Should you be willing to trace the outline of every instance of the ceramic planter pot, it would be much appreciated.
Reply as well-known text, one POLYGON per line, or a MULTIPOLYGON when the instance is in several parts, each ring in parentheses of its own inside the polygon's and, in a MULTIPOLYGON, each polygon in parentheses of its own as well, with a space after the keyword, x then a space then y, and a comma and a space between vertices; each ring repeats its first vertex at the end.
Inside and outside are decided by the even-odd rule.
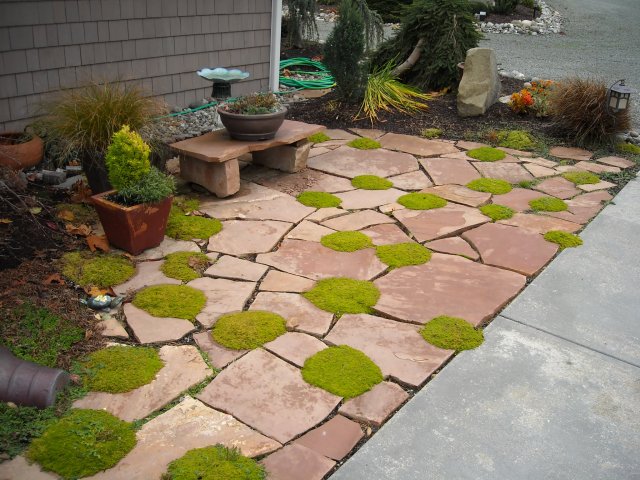
POLYGON ((287 110, 284 106, 281 111, 269 114, 251 115, 238 114, 228 112, 221 108, 217 109, 221 121, 227 130, 230 137, 237 140, 250 141, 255 141, 272 139, 284 121, 287 110))
POLYGON ((44 154, 44 144, 41 138, 35 135, 31 135, 31 140, 22 143, 18 143, 19 139, 25 134, 18 132, 0 132, 0 165, 5 166, 17 171, 35 166, 42 161, 44 154))
POLYGON ((158 246, 163 241, 173 197, 169 197, 160 202, 153 204, 144 204, 127 207, 110 201, 106 197, 117 192, 112 190, 92 196, 92 200, 110 244, 124 250, 133 255, 137 255, 147 249, 158 246))

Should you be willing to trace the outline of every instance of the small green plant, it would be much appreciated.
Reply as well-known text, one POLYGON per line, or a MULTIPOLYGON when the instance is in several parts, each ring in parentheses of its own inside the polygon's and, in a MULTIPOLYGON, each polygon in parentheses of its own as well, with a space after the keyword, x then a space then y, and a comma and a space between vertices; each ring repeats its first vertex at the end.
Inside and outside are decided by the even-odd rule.
POLYGON ((509 207, 497 204, 491 204, 480 207, 480 211, 485 215, 492 219, 492 221, 504 220, 513 217, 515 211, 509 207))
POLYGON ((129 279, 135 272, 135 268, 132 262, 126 257, 114 254, 93 254, 77 252, 69 252, 62 257, 61 262, 63 275, 70 279, 75 283, 82 286, 93 285, 101 288, 105 288, 120 284, 129 279))
POLYGON ((466 152, 467 156, 474 159, 485 162, 492 162, 501 160, 505 158, 507 154, 503 151, 492 147, 482 147, 473 149, 466 152))
POLYGON ((559 245, 561 250, 568 248, 572 248, 577 247, 583 244, 582 239, 578 236, 574 234, 564 231, 557 230, 553 230, 548 232, 544 235, 544 239, 550 242, 555 243, 559 245))
POLYGON ((53 423, 56 419, 56 407, 54 406, 43 409, 35 407, 15 406, 11 406, 6 402, 0 402, 0 454, 8 455, 11 458, 21 453, 31 442, 35 438, 40 437, 47 427, 53 423))
POLYGON ((431 259, 432 253, 429 249, 419 244, 412 242, 387 245, 381 245, 376 247, 376 255, 385 264, 392 268, 396 268, 413 265, 420 265, 426 263, 431 259))
POLYGON ((426 323, 420 332, 423 338, 429 343, 437 347, 445 349, 459 351, 473 349, 481 345, 484 341, 483 332, 474 328, 470 323, 460 318, 445 316, 439 316, 426 323))
POLYGON ((428 139, 433 139, 438 138, 442 136, 443 132, 441 129, 437 128, 427 128, 422 130, 421 129, 420 136, 421 136, 428 139))
POLYGON ((354 187, 367 190, 385 190, 389 189, 394 186, 392 182, 384 178, 374 175, 360 175, 355 177, 351 181, 351 183, 354 187))
POLYGON ((192 287, 184 285, 154 285, 143 289, 138 292, 132 301, 133 305, 143 310, 156 317, 168 317, 185 319, 193 322, 204 306, 206 302, 206 298, 203 292, 192 287))
POLYGON ((222 230, 222 223, 218 220, 213 218, 209 218, 193 215, 186 216, 183 211, 176 207, 172 207, 167 224, 165 234, 170 237, 181 240, 203 239, 207 239, 218 233, 222 230))
POLYGON ((319 280, 312 289, 302 294, 308 300, 320 309, 334 313, 340 316, 346 313, 356 314, 359 313, 372 313, 372 308, 379 299, 380 293, 376 286, 372 282, 357 280, 341 277, 319 280))
POLYGON ((533 211, 539 211, 556 212, 565 211, 568 209, 568 205, 563 201, 559 199, 551 197, 543 197, 529 201, 529 205, 533 211))
POLYGON ((444 199, 436 195, 424 193, 418 193, 416 192, 403 195, 397 199, 398 203, 409 209, 416 210, 427 210, 441 208, 447 205, 447 201, 444 199))
POLYGON ((529 151, 535 148, 536 143, 532 136, 528 132, 520 130, 511 130, 509 131, 500 131, 497 135, 499 146, 523 151, 529 151))
POLYGON ((162 476, 162 480, 263 480, 267 477, 263 466, 254 460, 241 455, 239 448, 228 448, 220 444, 213 446, 189 450, 180 458, 170 463, 167 472, 162 476))
POLYGON ((377 149, 381 147, 380 143, 377 141, 366 137, 362 137, 352 140, 346 144, 347 146, 358 149, 362 150, 366 150, 377 149))
POLYGON ((262 92, 239 97, 234 100, 223 104, 220 108, 227 112, 236 114, 249 115, 258 115, 274 113, 279 111, 283 108, 274 93, 266 92, 262 92))
POLYGON ((175 252, 166 256, 166 258, 161 268, 162 271, 167 277, 181 280, 187 282, 202 277, 202 274, 209 264, 209 259, 205 254, 198 252, 175 252))
POLYGON ((635 155, 640 155, 640 146, 629 143, 623 142, 621 142, 616 144, 616 151, 620 152, 621 153, 625 153, 635 155))
POLYGON ((264 344, 274 340, 278 337, 286 332, 286 320, 278 314, 266 311, 251 310, 236 313, 232 313, 224 315, 218 318, 211 332, 212 338, 219 344, 231 349, 238 350, 246 350, 258 348, 264 344))
POLYGON ((313 143, 322 143, 328 141, 332 140, 331 139, 327 134, 323 132, 319 132, 308 137, 308 140, 313 143))
POLYGON ((538 181, 536 180, 521 180, 523 181, 519 181, 517 185, 522 188, 530 189, 531 188, 538 184, 538 181))
POLYGON ((302 375, 305 381, 346 399, 354 398, 368 391, 383 380, 383 376, 379 367, 364 353, 346 345, 327 347, 306 360, 302 369, 302 375))
POLYGON ((472 190, 476 191, 489 193, 493 194, 498 195, 509 193, 512 189, 511 184, 505 181, 500 179, 486 178, 482 178, 471 181, 465 186, 472 190))
POLYGON ((562 177, 572 182, 577 185, 590 184, 596 184, 600 182, 600 178, 596 174, 586 171, 569 171, 562 174, 562 177))
POLYGON ((316 208, 323 208, 338 207, 343 201, 338 197, 329 193, 314 191, 306 191, 299 194, 296 198, 299 202, 306 206, 316 208))
POLYGON ((321 238, 321 244, 328 248, 338 251, 347 252, 352 252, 363 249, 373 247, 370 237, 359 231, 341 231, 326 235, 321 238))

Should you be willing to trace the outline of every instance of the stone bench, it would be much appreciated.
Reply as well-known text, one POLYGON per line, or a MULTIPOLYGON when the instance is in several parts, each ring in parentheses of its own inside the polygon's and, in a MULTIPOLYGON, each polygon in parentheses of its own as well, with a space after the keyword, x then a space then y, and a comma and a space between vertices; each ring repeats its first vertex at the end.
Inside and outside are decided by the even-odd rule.
POLYGON ((272 168, 292 173, 305 169, 311 144, 306 138, 325 129, 323 126, 288 120, 285 121, 273 139, 260 141, 243 141, 230 139, 225 129, 212 132, 196 137, 171 144, 171 149, 179 155, 181 177, 187 181, 198 184, 221 198, 235 194, 240 189, 239 157, 248 153, 252 154, 253 162, 272 168))

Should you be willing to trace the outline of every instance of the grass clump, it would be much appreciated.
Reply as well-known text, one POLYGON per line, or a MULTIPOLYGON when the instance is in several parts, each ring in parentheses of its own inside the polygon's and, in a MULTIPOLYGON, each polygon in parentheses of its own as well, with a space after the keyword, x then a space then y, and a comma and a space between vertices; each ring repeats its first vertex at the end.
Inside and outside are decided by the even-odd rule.
POLYGON ((436 195, 425 193, 420 193, 416 192, 403 195, 397 199, 398 203, 409 209, 416 210, 427 210, 441 208, 447 205, 447 201, 444 199, 436 195))
POLYGON ((539 181, 537 180, 520 180, 517 185, 521 188, 529 189, 533 187, 539 183, 539 181))
POLYGON ((351 184, 355 187, 360 189, 371 190, 386 190, 393 187, 393 183, 389 180, 375 175, 360 175, 355 177, 351 180, 351 184))
POLYGON ((600 182, 600 178, 593 173, 586 171, 570 171, 562 174, 562 177, 572 182, 577 185, 590 184, 596 184, 600 182))
POLYGON ((74 479, 89 476, 112 467, 134 447, 137 441, 134 430, 130 424, 119 419, 104 410, 72 410, 69 415, 52 424, 46 429, 41 437, 34 440, 27 452, 27 458, 38 463, 46 470, 53 471, 65 479, 74 479))
POLYGON ((472 190, 476 191, 489 193, 499 195, 509 193, 512 189, 512 185, 508 182, 500 179, 486 178, 482 178, 471 181, 465 186, 472 190))
POLYGON ((319 132, 308 137, 308 140, 313 143, 322 143, 331 140, 331 139, 327 134, 323 132, 319 132))
POLYGON ((216 322, 211 332, 212 338, 218 343, 228 348, 236 350, 246 350, 258 348, 264 344, 275 339, 286 332, 286 320, 278 314, 266 311, 251 310, 223 315, 216 322))
POLYGON ((209 259, 205 254, 198 252, 175 252, 167 255, 165 260, 160 270, 168 277, 181 280, 187 282, 202 277, 202 272, 206 269, 209 264, 209 259))
POLYGON ((529 201, 529 204, 532 210, 538 212, 538 211, 555 212, 565 211, 568 209, 568 205, 563 201, 559 199, 551 197, 543 197, 529 201))
POLYGON ((296 198, 299 202, 306 206, 316 208, 324 208, 337 207, 341 204, 342 200, 338 197, 329 193, 314 191, 306 191, 299 194, 296 198))
POLYGON ((555 243, 559 245, 561 250, 568 248, 574 248, 582 245, 583 243, 582 239, 578 236, 574 234, 564 231, 557 230, 553 230, 548 232, 544 235, 544 239, 550 242, 555 243))
POLYGON ((385 264, 392 268, 414 265, 420 265, 428 262, 431 258, 432 252, 422 245, 412 242, 387 245, 381 245, 376 247, 376 255, 385 264))
POLYGON ((359 231, 341 231, 326 235, 321 238, 321 244, 326 247, 337 251, 350 252, 372 247, 373 245, 370 237, 359 231))
POLYGON ((156 350, 152 348, 146 347, 113 346, 92 353, 82 364, 84 372, 85 386, 91 391, 114 393, 121 393, 130 391, 147 384, 153 380, 164 364, 156 350))
POLYGON ((617 151, 621 153, 625 153, 635 155, 640 155, 640 146, 635 145, 630 143, 622 142, 621 142, 615 145, 616 151, 617 151))
POLYGON ((508 131, 501 131, 497 133, 498 146, 524 151, 532 151, 535 147, 536 143, 532 136, 528 132, 520 130, 512 130, 508 131))
POLYGON ((493 222, 500 220, 504 220, 512 218, 515 213, 515 211, 509 207, 497 204, 488 204, 490 205, 485 205, 479 208, 482 213, 492 219, 493 222))
POLYGON ((180 240, 207 239, 218 233, 222 230, 222 223, 217 219, 198 216, 187 216, 180 208, 172 207, 169 217, 165 233, 168 236, 180 240))
POLYGON ((162 476, 163 480, 263 480, 267 477, 264 467, 253 459, 243 456, 238 448, 228 448, 220 444, 213 446, 189 450, 180 458, 170 463, 167 472, 162 476))
POLYGON ((505 158, 507 154, 503 151, 492 147, 482 147, 473 149, 466 152, 466 155, 474 159, 485 162, 492 162, 501 160, 505 158))
POLYGON ((352 140, 346 144, 347 146, 358 149, 363 150, 368 150, 381 148, 381 144, 377 141, 366 137, 363 137, 352 140))
POLYGON ((203 292, 192 287, 184 285, 155 285, 140 290, 135 296, 132 302, 134 306, 146 311, 153 316, 162 317, 182 318, 193 322, 204 306, 206 302, 206 298, 203 292))
POLYGON ((77 252, 69 252, 62 257, 62 274, 75 283, 83 286, 92 285, 102 288, 105 288, 120 284, 129 279, 135 272, 135 268, 132 262, 124 256, 113 254, 93 254, 77 252))
POLYGON ((474 328, 470 323, 460 318, 445 316, 439 316, 428 322, 419 332, 427 342, 437 347, 445 349, 459 351, 473 349, 481 345, 484 341, 483 332, 474 328))
POLYGON ((308 300, 320 309, 340 315, 347 313, 355 314, 362 313, 372 313, 372 308, 377 302, 380 296, 380 292, 372 282, 340 277, 319 280, 312 289, 301 294, 308 300))
POLYGON ((429 139, 439 138, 442 134, 443 132, 441 129, 437 128, 427 128, 422 130, 421 129, 420 136, 429 139))
POLYGON ((302 375, 305 381, 346 399, 354 398, 368 391, 383 380, 383 376, 379 367, 364 353, 346 345, 327 347, 306 360, 302 369, 302 375))

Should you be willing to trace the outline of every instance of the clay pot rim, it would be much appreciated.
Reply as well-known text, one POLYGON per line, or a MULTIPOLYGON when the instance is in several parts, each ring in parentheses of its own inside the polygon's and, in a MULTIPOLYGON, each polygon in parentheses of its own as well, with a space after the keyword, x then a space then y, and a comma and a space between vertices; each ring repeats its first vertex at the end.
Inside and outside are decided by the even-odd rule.
POLYGON ((0 131, 0 146, 5 146, 3 147, 12 146, 23 145, 38 139, 42 140, 40 137, 34 134, 29 132, 7 131, 0 131), (17 139, 23 137, 28 139, 20 142, 12 141, 14 138, 17 139))
POLYGON ((265 119, 282 115, 282 114, 286 114, 288 110, 286 106, 281 105, 279 110, 275 112, 271 113, 263 114, 249 114, 235 113, 225 110, 223 105, 217 107, 218 114, 222 113, 224 115, 234 118, 238 118, 249 119, 253 118, 258 119, 265 119))
POLYGON ((126 206, 112 201, 106 198, 107 196, 119 192, 115 189, 114 189, 92 195, 91 198, 93 203, 99 203, 97 202, 105 203, 126 211, 133 211, 137 209, 143 208, 146 206, 151 206, 163 203, 169 198, 173 198, 173 194, 157 202, 151 203, 142 203, 130 206, 126 206))

